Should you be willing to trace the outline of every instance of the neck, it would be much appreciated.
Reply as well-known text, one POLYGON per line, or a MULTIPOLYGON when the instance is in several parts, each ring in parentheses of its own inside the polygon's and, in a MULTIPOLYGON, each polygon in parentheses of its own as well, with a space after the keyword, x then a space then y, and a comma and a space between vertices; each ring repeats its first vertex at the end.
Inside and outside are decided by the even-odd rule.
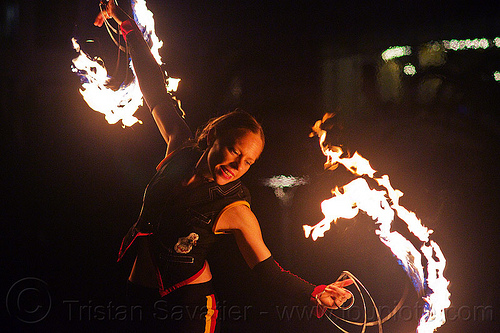
POLYGON ((207 154, 208 154, 206 149, 205 151, 200 158, 197 163, 195 167, 194 173, 190 179, 185 183, 185 186, 195 186, 207 180, 209 181, 213 180, 213 178, 210 173, 208 169, 207 154))

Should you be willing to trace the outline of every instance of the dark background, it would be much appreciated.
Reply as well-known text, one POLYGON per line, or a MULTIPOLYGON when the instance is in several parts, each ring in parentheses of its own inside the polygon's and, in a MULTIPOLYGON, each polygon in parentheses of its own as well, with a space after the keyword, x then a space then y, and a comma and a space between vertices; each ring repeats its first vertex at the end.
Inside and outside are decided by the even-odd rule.
MULTIPOLYGON (((496 1, 247 1, 148 1, 149 8, 154 12, 158 34, 165 44, 161 52, 170 75, 182 78, 178 94, 191 127, 195 129, 211 117, 239 106, 255 115, 262 123, 267 135, 266 148, 260 160, 244 178, 253 196, 252 208, 260 221, 266 243, 282 266, 316 284, 333 282, 344 269, 353 272, 365 285, 379 306, 392 307, 399 300, 408 281, 395 259, 376 237, 374 222, 362 215, 351 221, 340 221, 316 243, 303 237, 302 224, 312 225, 322 219, 319 203, 330 196, 330 190, 352 178, 340 168, 332 173, 323 170, 324 159, 316 139, 307 137, 313 124, 327 111, 336 111, 345 123, 342 139, 347 147, 369 159, 373 168, 391 177, 392 184, 406 194, 400 201, 434 231, 432 238, 439 243, 449 263, 444 275, 449 279, 452 305, 448 322, 438 332, 494 332, 499 315, 498 288, 498 176, 500 83, 492 80, 492 72, 500 69, 500 50, 494 47, 483 51, 449 52, 447 65, 425 72, 406 82, 412 88, 426 75, 436 75, 452 83, 452 96, 420 104, 409 89, 400 101, 383 101, 365 96, 364 109, 325 109, 325 105, 335 105, 339 96, 329 96, 324 84, 324 64, 361 55, 375 64, 387 47, 398 45, 418 46, 436 39, 496 38, 500 31, 500 9, 496 1), (309 177, 309 185, 298 187, 290 206, 284 206, 261 180, 278 174, 309 177)), ((90 110, 78 93, 79 79, 70 71, 71 59, 75 57, 70 37, 96 40, 87 50, 100 56, 113 69, 117 51, 104 31, 91 25, 98 10, 97 1, 6 1, 2 3, 0 96, 2 151, 1 173, 2 177, 0 298, 3 332, 120 331, 125 323, 107 317, 102 321, 88 314, 95 306, 124 305, 123 290, 132 260, 117 264, 116 255, 122 237, 139 212, 143 190, 166 149, 145 106, 136 113, 145 123, 128 128, 107 124, 102 115, 90 110), (25 278, 39 278, 51 297, 50 313, 44 320, 31 324, 20 321, 8 299, 16 283, 25 278), (77 307, 81 312, 69 314, 69 305, 77 307)), ((314 331, 337 330, 326 320, 284 321, 254 312, 247 320, 226 320, 225 331, 314 331)), ((245 270, 234 250, 221 253, 236 262, 234 272, 220 274, 219 285, 226 285, 228 304, 267 306, 258 302, 258 290, 246 286, 245 270)), ((405 303, 406 311, 383 326, 386 332, 414 332, 419 316, 414 307, 422 304, 411 291, 405 303)), ((26 307, 36 310, 36 299, 26 307)), ((362 78, 352 77, 353 85, 362 78)))

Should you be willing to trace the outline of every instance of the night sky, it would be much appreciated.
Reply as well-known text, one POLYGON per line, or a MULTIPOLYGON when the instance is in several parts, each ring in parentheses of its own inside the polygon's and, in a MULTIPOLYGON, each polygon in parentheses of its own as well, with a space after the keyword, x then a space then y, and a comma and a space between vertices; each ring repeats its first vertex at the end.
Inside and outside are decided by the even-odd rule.
MULTIPOLYGON (((417 326, 419 301, 401 267, 375 234, 376 225, 363 213, 351 221, 341 220, 317 242, 304 238, 302 224, 313 225, 322 219, 319 202, 330 197, 330 190, 354 178, 344 170, 325 171, 317 139, 309 137, 312 125, 328 111, 336 111, 343 122, 342 142, 351 152, 359 151, 380 174, 389 174, 394 187, 405 193, 400 204, 413 211, 429 227, 448 261, 445 277, 450 281, 451 303, 448 322, 438 332, 494 332, 500 317, 498 277, 499 229, 498 177, 500 84, 485 74, 492 68, 500 71, 500 49, 449 54, 447 65, 425 74, 441 78, 460 93, 425 103, 416 103, 410 90, 396 103, 366 98, 363 107, 325 109, 325 100, 342 100, 337 86, 330 97, 325 87, 325 63, 342 64, 344 59, 377 59, 386 48, 398 45, 418 46, 443 39, 488 38, 500 37, 500 7, 496 1, 252 1, 147 1, 155 15, 157 33, 165 44, 161 52, 169 75, 182 79, 178 92, 188 123, 194 130, 212 117, 240 106, 263 123, 267 144, 261 159, 243 179, 252 194, 252 208, 261 224, 265 242, 281 266, 318 285, 332 282, 346 269, 361 279, 379 306, 388 309, 398 302, 406 285, 411 287, 402 312, 384 325, 384 332, 413 332, 417 326), (308 178, 308 185, 297 187, 290 205, 284 205, 262 181, 277 174, 308 178)), ((125 305, 124 288, 133 258, 116 264, 116 256, 122 237, 139 214, 143 191, 166 149, 146 106, 136 111, 143 124, 128 128, 107 124, 102 115, 89 109, 79 93, 79 79, 71 70, 72 51, 71 36, 95 42, 82 44, 91 55, 99 55, 117 78, 124 78, 124 66, 116 66, 117 50, 105 31, 91 25, 98 12, 97 1, 6 1, 2 4, 0 98, 2 134, 2 173, 0 307, 2 332, 119 332, 127 323, 111 317, 97 318, 91 312, 100 307, 125 305), (25 289, 24 300, 34 314, 18 313, 12 297, 25 289), (46 308, 49 314, 41 320, 35 316, 46 308)), ((225 304, 249 305, 257 309, 275 309, 259 299, 258 287, 249 288, 245 268, 230 239, 224 240, 230 248, 214 259, 214 268, 225 304), (230 275, 223 269, 230 263, 233 267, 230 275)), ((225 323, 224 332, 336 332, 327 319, 287 322, 253 313, 245 320, 230 318, 225 323)), ((353 76, 344 86, 363 81, 359 76, 353 76)), ((423 82, 424 73, 411 80, 423 82)))

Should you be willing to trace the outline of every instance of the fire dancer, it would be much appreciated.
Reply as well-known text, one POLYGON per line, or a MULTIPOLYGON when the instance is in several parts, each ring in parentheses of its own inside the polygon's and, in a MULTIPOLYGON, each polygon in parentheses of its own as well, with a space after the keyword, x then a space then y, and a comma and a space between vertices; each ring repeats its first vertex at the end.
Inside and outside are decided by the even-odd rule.
POLYGON ((133 242, 138 244, 138 253, 128 280, 129 295, 140 299, 142 305, 162 299, 170 312, 175 305, 177 310, 206 307, 206 315, 194 317, 188 313, 181 314, 176 320, 162 321, 163 330, 167 330, 166 325, 172 325, 171 332, 213 332, 217 327, 217 312, 210 268, 206 258, 219 233, 232 233, 243 257, 262 284, 277 296, 284 296, 298 304, 317 306, 318 316, 327 308, 338 308, 353 295, 343 287, 351 284, 352 280, 339 281, 328 285, 316 286, 282 269, 275 261, 263 241, 259 224, 249 205, 249 192, 239 180, 258 159, 264 147, 264 134, 261 126, 248 112, 234 111, 212 120, 192 139, 191 132, 181 116, 177 101, 166 91, 163 73, 151 54, 142 34, 133 20, 111 0, 96 19, 95 24, 100 27, 106 19, 114 19, 119 25, 131 55, 135 71, 145 100, 161 133, 167 144, 166 157, 157 167, 157 172, 146 188, 140 216, 124 238, 119 255, 119 261, 133 242))

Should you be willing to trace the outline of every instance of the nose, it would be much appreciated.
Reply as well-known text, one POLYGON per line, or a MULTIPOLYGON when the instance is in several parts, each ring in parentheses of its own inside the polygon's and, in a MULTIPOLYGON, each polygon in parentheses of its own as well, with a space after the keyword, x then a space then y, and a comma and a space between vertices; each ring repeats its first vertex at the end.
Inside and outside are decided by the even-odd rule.
POLYGON ((231 162, 230 166, 236 170, 240 170, 242 167, 244 162, 242 158, 240 156, 235 159, 235 160, 231 162))

